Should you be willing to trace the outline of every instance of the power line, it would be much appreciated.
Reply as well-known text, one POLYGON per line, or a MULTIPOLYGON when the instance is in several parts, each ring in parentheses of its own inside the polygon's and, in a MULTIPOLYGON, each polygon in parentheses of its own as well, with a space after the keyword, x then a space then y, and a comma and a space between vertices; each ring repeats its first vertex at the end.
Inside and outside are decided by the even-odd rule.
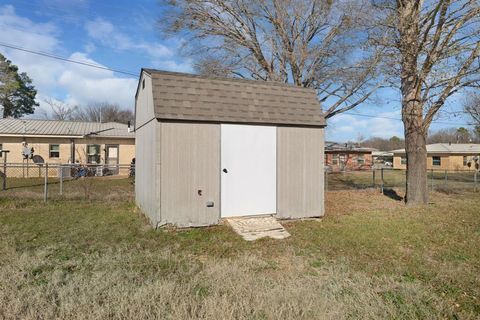
MULTIPOLYGON (((0 42, 0 46, 6 47, 12 49, 46 57, 63 61, 77 64, 81 65, 114 72, 131 76, 138 77, 138 74, 128 71, 119 70, 90 63, 74 60, 56 55, 27 49, 23 48, 13 45, 5 43, 0 42)), ((392 120, 397 121, 402 121, 402 119, 397 118, 372 115, 356 113, 348 112, 344 112, 344 114, 362 117, 382 119, 392 120)), ((436 124, 455 125, 470 125, 472 124, 464 123, 442 122, 433 120, 436 124)))
POLYGON ((73 63, 94 68, 110 71, 122 74, 133 76, 138 78, 138 74, 133 72, 120 70, 102 66, 91 63, 75 60, 43 52, 36 51, 28 49, 5 43, 0 42, 0 46, 12 49, 29 53, 54 59, 60 60, 66 62, 73 63))
MULTIPOLYGON (((399 121, 403 121, 402 119, 398 118, 388 117, 371 115, 355 113, 348 112, 344 112, 344 114, 362 117, 375 118, 381 119, 385 119, 399 121)), ((445 122, 433 120, 433 122, 437 124, 454 125, 464 125, 468 126, 472 124, 467 123, 463 123, 445 122)))

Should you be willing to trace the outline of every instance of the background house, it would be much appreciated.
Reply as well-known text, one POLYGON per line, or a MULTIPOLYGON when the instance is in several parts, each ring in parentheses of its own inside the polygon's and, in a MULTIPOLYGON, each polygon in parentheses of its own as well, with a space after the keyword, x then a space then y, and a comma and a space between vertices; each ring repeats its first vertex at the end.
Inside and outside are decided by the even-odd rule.
POLYGON ((314 90, 269 82, 214 78, 144 69, 141 74, 136 96, 136 202, 154 226, 172 224, 183 227, 215 224, 223 217, 265 214, 273 214, 282 218, 297 218, 324 215, 324 177, 323 158, 325 122, 314 90))
POLYGON ((325 163, 329 170, 333 171, 356 170, 371 169, 373 164, 372 152, 377 149, 361 147, 352 143, 343 143, 327 142, 325 146, 325 163))
POLYGON ((378 151, 373 151, 372 154, 374 166, 381 167, 392 167, 393 165, 393 152, 385 151, 380 151, 376 150, 378 151))
MULTIPOLYGON (((480 144, 459 144, 438 143, 427 145, 427 169, 459 170, 473 170, 474 168, 473 162, 475 158, 480 156, 480 144)), ((393 150, 394 157, 393 164, 395 169, 406 169, 407 160, 406 156, 405 149, 393 150)))
POLYGON ((129 164, 135 156, 135 140, 134 133, 129 131, 126 124, 44 120, 18 119, 0 119, 0 149, 9 150, 6 161, 11 164, 20 164, 25 165, 33 164, 33 156, 51 164, 66 164, 70 163, 115 165, 120 164, 129 164))

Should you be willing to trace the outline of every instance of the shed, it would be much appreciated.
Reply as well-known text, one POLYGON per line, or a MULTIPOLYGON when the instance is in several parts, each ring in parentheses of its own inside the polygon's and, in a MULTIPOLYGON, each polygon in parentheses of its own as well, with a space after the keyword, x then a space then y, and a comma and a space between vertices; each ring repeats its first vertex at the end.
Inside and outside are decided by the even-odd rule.
POLYGON ((155 227, 168 224, 184 227, 213 225, 226 217, 272 214, 279 218, 301 218, 322 216, 324 212, 324 134, 325 121, 315 91, 280 83, 224 78, 216 78, 146 69, 142 69, 136 94, 135 114, 136 150, 136 178, 135 183, 136 203, 155 227))

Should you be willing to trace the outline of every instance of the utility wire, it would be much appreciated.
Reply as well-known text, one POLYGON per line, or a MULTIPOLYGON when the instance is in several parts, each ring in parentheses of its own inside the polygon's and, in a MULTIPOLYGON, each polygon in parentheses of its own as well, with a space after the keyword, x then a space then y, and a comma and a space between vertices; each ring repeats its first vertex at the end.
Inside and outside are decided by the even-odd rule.
MULTIPOLYGON (((23 48, 13 45, 5 43, 0 42, 0 46, 6 47, 12 49, 46 57, 63 61, 77 64, 81 65, 114 72, 127 75, 133 76, 138 78, 138 74, 128 71, 119 70, 90 63, 74 60, 67 58, 47 53, 31 50, 23 48)), ((344 114, 362 117, 384 119, 399 121, 402 121, 402 119, 396 118, 371 115, 357 113, 347 112, 342 113, 344 114)), ((436 124, 455 125, 470 125, 472 124, 464 123, 442 122, 433 120, 436 124)))
POLYGON ((5 43, 0 42, 0 46, 4 47, 37 55, 46 57, 63 61, 99 69, 106 70, 122 74, 133 76, 138 78, 139 74, 133 72, 114 69, 107 67, 102 66, 91 63, 75 60, 43 52, 36 51, 27 49, 13 45, 5 43))
MULTIPOLYGON (((403 121, 403 120, 399 118, 387 117, 371 115, 348 112, 346 112, 342 113, 345 114, 355 116, 372 118, 385 119, 399 121, 403 121)), ((433 120, 433 122, 437 124, 454 125, 464 125, 469 126, 472 124, 467 123, 463 123, 445 122, 433 120)))

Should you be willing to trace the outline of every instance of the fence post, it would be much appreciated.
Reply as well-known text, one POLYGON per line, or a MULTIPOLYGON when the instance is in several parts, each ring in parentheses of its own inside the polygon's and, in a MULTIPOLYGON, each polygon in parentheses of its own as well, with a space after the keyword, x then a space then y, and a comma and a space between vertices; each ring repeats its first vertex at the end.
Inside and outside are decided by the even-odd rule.
POLYGON ((60 163, 59 169, 60 167, 60 196, 64 195, 63 194, 63 167, 60 163))
POLYGON ((474 175, 474 192, 477 192, 477 182, 478 182, 477 178, 478 170, 475 170, 474 175))
POLYGON ((444 181, 444 186, 447 187, 447 179, 448 181, 447 174, 447 170, 445 170, 444 181))
POLYGON ((375 182, 376 182, 375 175, 376 170, 374 169, 371 171, 373 172, 372 177, 373 183, 373 187, 374 189, 376 185, 375 182))
POLYGON ((48 192, 48 163, 45 163, 45 168, 44 191, 44 200, 45 204, 47 202, 48 192))
POLYGON ((2 190, 6 190, 7 171, 7 155, 9 151, 5 150, 2 150, 1 153, 2 153, 4 157, 3 172, 3 177, 2 190))
POLYGON ((325 192, 328 191, 328 171, 326 170, 324 170, 324 178, 325 192))
POLYGON ((431 182, 431 190, 433 193, 434 189, 434 171, 435 170, 431 169, 431 180, 430 178, 431 182))
POLYGON ((384 191, 384 168, 381 168, 381 192, 383 195, 384 191))

